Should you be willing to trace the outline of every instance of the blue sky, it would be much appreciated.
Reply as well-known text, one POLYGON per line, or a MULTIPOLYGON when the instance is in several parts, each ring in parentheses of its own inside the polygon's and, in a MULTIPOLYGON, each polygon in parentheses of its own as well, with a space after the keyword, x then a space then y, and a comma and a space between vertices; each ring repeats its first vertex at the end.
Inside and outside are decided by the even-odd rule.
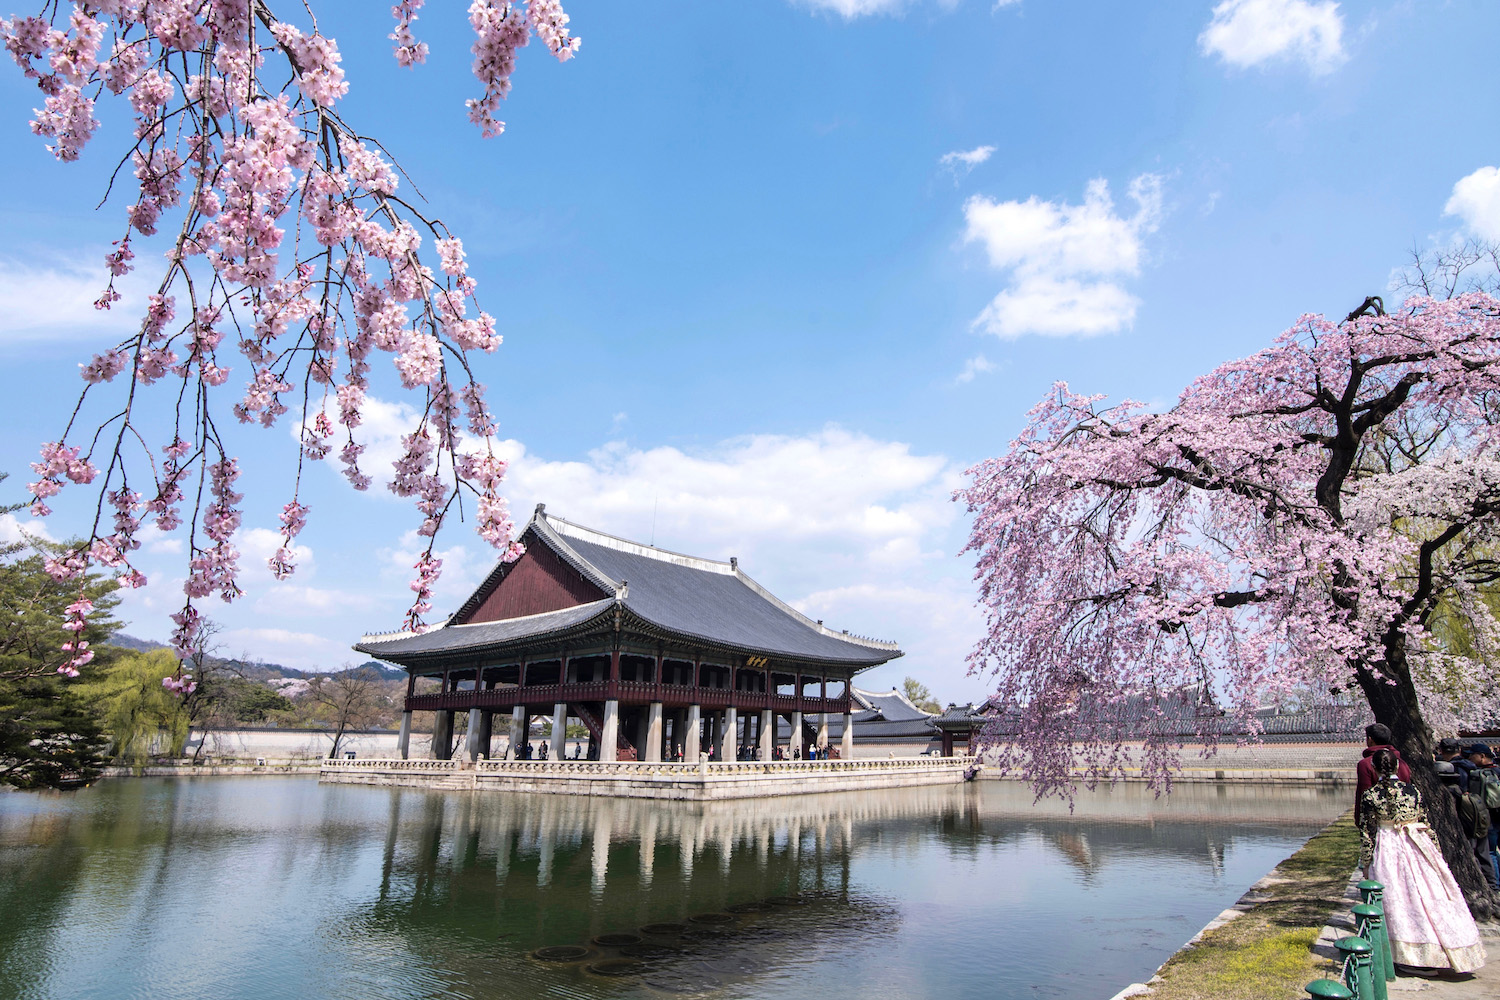
MULTIPOLYGON (((1470 234, 1500 238, 1500 177, 1491 50, 1497 10, 1484 2, 1067 3, 1060 0, 834 0, 567 4, 582 51, 562 66, 535 44, 519 59, 502 138, 484 141, 465 120, 464 98, 475 95, 462 3, 432 0, 415 27, 433 51, 426 67, 402 71, 390 57, 389 20, 366 3, 318 4, 322 30, 338 39, 351 85, 344 115, 388 145, 438 215, 464 237, 482 306, 497 316, 506 344, 480 363, 512 462, 511 497, 521 519, 540 500, 559 516, 684 552, 739 560, 762 583, 830 625, 902 641, 908 656, 867 676, 870 687, 916 675, 944 699, 978 697, 985 684, 964 676, 963 657, 978 633, 963 511, 947 500, 968 464, 1003 451, 1030 406, 1059 378, 1082 390, 1167 404, 1194 375, 1260 348, 1304 311, 1342 313, 1387 286, 1408 253, 1470 234)), ((14 70, 0 73, 0 184, 0 357, 7 373, 0 462, 17 500, 38 443, 56 437, 77 390, 77 363, 116 339, 131 313, 92 311, 103 251, 121 232, 124 201, 95 210, 125 128, 110 118, 80 163, 56 164, 26 125, 38 96, 14 70)), ((337 667, 361 632, 397 625, 415 548, 410 507, 384 494, 355 495, 331 467, 312 477, 304 572, 279 585, 255 567, 243 601, 204 609, 224 625, 224 650, 304 666, 337 667)), ((235 429, 248 483, 242 562, 261 567, 288 484, 289 430, 235 429)), ((156 538, 144 560, 154 583, 124 606, 133 634, 164 638, 183 576, 172 538, 156 538)), ((490 566, 490 552, 460 525, 441 541, 449 569, 437 606, 451 610, 490 566)), ((395 389, 380 393, 370 429, 387 451, 408 416, 395 389)), ((85 525, 83 496, 60 504, 44 530, 62 538, 85 525)))

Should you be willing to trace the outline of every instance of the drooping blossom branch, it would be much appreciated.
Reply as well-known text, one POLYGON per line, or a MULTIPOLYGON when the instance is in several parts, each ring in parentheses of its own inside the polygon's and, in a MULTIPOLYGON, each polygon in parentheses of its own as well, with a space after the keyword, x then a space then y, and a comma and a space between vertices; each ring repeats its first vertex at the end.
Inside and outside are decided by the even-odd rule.
MULTIPOLYGON (((419 420, 396 463, 393 490, 416 500, 426 545, 406 626, 420 629, 441 564, 432 555, 432 540, 466 492, 475 496, 478 532, 509 560, 520 554, 501 488, 505 466, 490 450, 495 425, 471 366, 472 352, 493 352, 500 344, 495 318, 479 309, 459 238, 400 194, 399 173, 378 141, 358 131, 337 109, 350 87, 335 40, 276 17, 263 0, 96 0, 46 4, 41 15, 0 22, 5 49, 45 97, 30 126, 60 161, 76 160, 99 127, 97 102, 114 97, 128 104, 135 128, 120 167, 134 178, 123 232, 105 261, 110 277, 95 306, 108 310, 122 298, 114 282, 135 269, 142 246, 163 246, 165 265, 135 333, 81 365, 84 388, 61 437, 43 446, 31 492, 37 517, 66 485, 92 485, 98 495, 92 529, 83 545, 48 559, 54 577, 79 580, 92 565, 111 568, 127 588, 148 582, 131 560, 144 522, 168 532, 187 526, 189 572, 172 642, 184 661, 196 656, 202 620, 194 602, 213 593, 228 602, 241 595, 235 537, 242 520, 239 466, 220 432, 225 386, 232 378, 244 387, 229 410, 239 422, 270 427, 289 412, 302 415, 290 501, 281 509, 282 544, 269 562, 278 579, 294 572, 293 542, 310 514, 298 498, 304 461, 320 461, 335 451, 353 487, 369 488, 358 431, 376 353, 389 355, 399 382, 423 398, 419 420), (171 426, 166 442, 150 445, 151 427, 171 426), (90 427, 88 415, 102 402, 106 416, 90 427), (423 243, 430 238, 438 265, 429 267, 423 243)), ((509 88, 516 53, 534 31, 560 61, 579 47, 557 0, 505 3, 474 0, 475 70, 486 95, 471 104, 471 117, 487 136, 504 129, 493 115, 509 88)), ((396 62, 404 67, 423 63, 428 50, 411 31, 422 0, 400 0, 393 9, 396 62)), ((72 643, 60 672, 73 674, 91 653, 72 643)), ((87 600, 69 610, 71 631, 88 616, 87 600)), ((193 682, 179 673, 169 688, 187 694, 193 682)))
MULTIPOLYGON (((1432 735, 1417 682, 1437 675, 1461 682, 1452 660, 1463 651, 1442 647, 1428 628, 1440 611, 1464 618, 1473 640, 1470 659, 1500 645, 1500 623, 1474 590, 1500 583, 1500 302, 1472 292, 1444 301, 1415 297, 1390 316, 1374 298, 1341 322, 1306 315, 1267 349, 1197 379, 1165 413, 1130 402, 1108 407, 1061 384, 1029 413, 1027 425, 1005 455, 969 469, 970 484, 956 495, 975 516, 971 539, 989 632, 969 658, 972 671, 995 674, 1010 733, 991 748, 1001 765, 1031 778, 1039 793, 1072 789, 1077 775, 1106 780, 1132 764, 1124 744, 1143 738, 1145 775, 1160 789, 1168 787, 1182 749, 1179 726, 1156 725, 1165 713, 1191 721, 1207 744, 1227 711, 1239 732, 1258 733, 1257 710, 1300 691, 1358 690, 1410 759, 1430 755, 1432 735)), ((1481 717, 1500 710, 1495 684, 1465 690, 1470 710, 1481 717)), ((1459 857, 1456 821, 1444 847, 1475 889, 1478 873, 1459 857)))

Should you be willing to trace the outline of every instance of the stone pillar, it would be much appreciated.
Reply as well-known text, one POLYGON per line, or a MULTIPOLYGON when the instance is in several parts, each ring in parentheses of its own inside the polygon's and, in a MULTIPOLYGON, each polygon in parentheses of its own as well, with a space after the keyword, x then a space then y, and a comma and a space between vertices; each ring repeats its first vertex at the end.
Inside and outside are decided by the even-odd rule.
POLYGON ((402 713, 400 730, 398 738, 398 750, 401 759, 409 759, 409 750, 412 714, 409 710, 402 713))
POLYGON ((649 706, 646 722, 646 736, 644 742, 644 762, 660 762, 662 758, 663 728, 663 705, 659 702, 652 702, 649 706))
POLYGON ((683 743, 683 751, 684 761, 695 765, 699 762, 700 748, 701 711, 700 705, 692 705, 687 711, 687 721, 683 743))
POLYGON ((564 759, 566 755, 567 704, 563 702, 555 703, 552 730, 552 744, 551 753, 552 759, 559 760, 564 759))
POLYGON ((599 758, 600 762, 614 762, 617 758, 617 748, 619 728, 619 706, 617 698, 605 701, 604 717, 600 739, 599 758))
POLYGON ((841 758, 848 760, 853 758, 853 748, 854 744, 851 713, 846 712, 843 717, 843 729, 841 749, 841 758))
POLYGON ((431 748, 431 755, 433 759, 446 760, 451 758, 451 745, 454 714, 451 710, 440 710, 435 712, 431 748))
POLYGON ((650 715, 649 711, 641 710, 636 721, 634 742, 636 749, 636 760, 641 761, 647 760, 647 744, 649 740, 649 733, 650 715))
POLYGON ((477 759, 478 751, 478 742, 480 718, 481 713, 476 709, 470 709, 467 714, 467 724, 464 742, 464 756, 471 761, 477 759))
POLYGON ((513 708, 508 733, 508 746, 504 760, 517 760, 519 747, 524 737, 524 721, 525 711, 524 707, 518 705, 513 708))
POLYGON ((770 761, 774 759, 774 751, 776 744, 776 715, 769 709, 765 709, 760 713, 759 732, 759 758, 763 761, 770 761))
POLYGON ((801 757, 803 749, 803 712, 795 711, 790 715, 791 733, 788 750, 789 754, 794 757, 801 757))
POLYGON ((732 762, 736 760, 737 740, 737 713, 735 707, 728 707, 724 713, 723 730, 720 745, 719 758, 721 762, 732 762))
POLYGON ((827 713, 821 713, 816 742, 818 746, 825 747, 828 745, 829 735, 829 717, 827 713))
POLYGON ((479 726, 476 750, 478 755, 473 759, 490 759, 491 749, 494 712, 486 710, 482 711, 475 709, 479 716, 479 726))

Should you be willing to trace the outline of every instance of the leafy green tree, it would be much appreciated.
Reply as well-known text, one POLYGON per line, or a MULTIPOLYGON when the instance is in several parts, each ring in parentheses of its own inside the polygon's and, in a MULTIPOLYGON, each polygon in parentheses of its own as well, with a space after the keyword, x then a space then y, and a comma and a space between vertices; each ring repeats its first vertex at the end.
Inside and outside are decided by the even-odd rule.
POLYGON ((93 781, 106 761, 104 754, 107 742, 89 702, 64 682, 51 678, 35 676, 0 680, 0 782, 19 788, 68 787, 93 781))
MULTIPOLYGON (((108 613, 117 603, 114 582, 91 573, 82 580, 56 581, 44 568, 45 556, 53 547, 39 539, 0 545, 0 783, 26 788, 59 787, 92 780, 106 761, 106 744, 90 705, 78 686, 100 672, 109 663, 114 651, 104 644, 118 625, 108 613), (80 667, 81 677, 70 681, 60 676, 57 669, 75 656, 61 651, 65 643, 85 641, 98 658, 80 667), (82 596, 92 600, 95 610, 78 636, 66 628, 68 607, 82 596)), ((18 509, 0 506, 0 514, 18 509)))
POLYGON ((911 677, 906 677, 903 683, 903 692, 908 700, 918 708, 929 713, 938 714, 942 713, 942 707, 927 687, 911 677))

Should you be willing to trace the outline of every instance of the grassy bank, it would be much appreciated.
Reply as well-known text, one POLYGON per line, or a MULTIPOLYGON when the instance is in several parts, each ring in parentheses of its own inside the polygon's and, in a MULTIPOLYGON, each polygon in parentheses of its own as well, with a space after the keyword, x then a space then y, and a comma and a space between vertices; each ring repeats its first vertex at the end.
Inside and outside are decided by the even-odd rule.
POLYGON ((1310 951, 1329 914, 1343 905, 1343 894, 1359 857, 1359 836, 1350 811, 1313 837, 1302 849, 1278 866, 1260 886, 1247 912, 1206 933, 1196 944, 1179 952, 1162 968, 1159 980, 1152 983, 1152 997, 1167 1000, 1279 1000, 1302 995, 1305 983, 1333 972, 1333 965, 1310 951))

